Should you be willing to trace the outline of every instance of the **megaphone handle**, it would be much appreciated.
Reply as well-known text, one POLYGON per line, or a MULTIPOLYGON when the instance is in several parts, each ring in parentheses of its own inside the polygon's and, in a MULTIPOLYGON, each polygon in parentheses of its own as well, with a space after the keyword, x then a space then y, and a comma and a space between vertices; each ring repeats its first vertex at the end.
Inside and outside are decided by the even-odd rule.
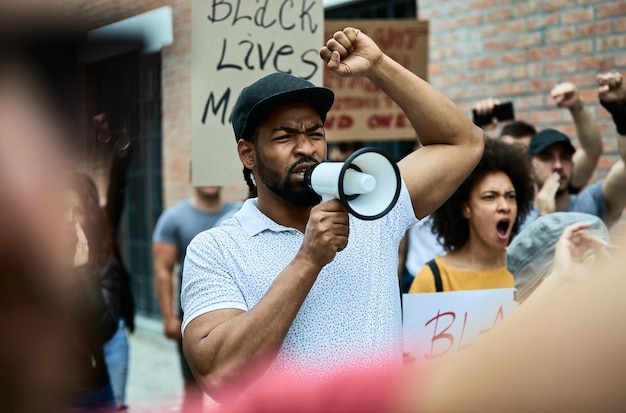
POLYGON ((325 202, 336 198, 332 195, 328 194, 323 193, 325 194, 321 194, 322 200, 322 202, 325 202))

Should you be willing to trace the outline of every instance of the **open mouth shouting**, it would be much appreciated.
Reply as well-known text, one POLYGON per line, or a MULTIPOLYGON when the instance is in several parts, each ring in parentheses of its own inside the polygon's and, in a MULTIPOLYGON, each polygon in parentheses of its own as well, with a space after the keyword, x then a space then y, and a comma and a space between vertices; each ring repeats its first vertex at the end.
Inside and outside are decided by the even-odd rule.
POLYGON ((502 240, 508 240, 510 236, 513 224, 513 221, 509 218, 503 218, 498 221, 496 225, 497 234, 499 239, 502 240))
POLYGON ((307 160, 302 160, 291 168, 290 175, 298 182, 303 182, 304 180, 305 172, 312 166, 316 165, 319 162, 307 160))

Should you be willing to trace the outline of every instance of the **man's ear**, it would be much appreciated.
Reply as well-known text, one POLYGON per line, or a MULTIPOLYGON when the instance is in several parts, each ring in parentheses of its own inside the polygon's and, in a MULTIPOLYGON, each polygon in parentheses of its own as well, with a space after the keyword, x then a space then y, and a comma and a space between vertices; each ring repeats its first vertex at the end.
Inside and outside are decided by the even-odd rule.
POLYGON ((254 147, 252 143, 244 139, 240 139, 237 144, 237 148, 239 157, 243 165, 248 169, 253 170, 255 163, 255 154, 254 147))

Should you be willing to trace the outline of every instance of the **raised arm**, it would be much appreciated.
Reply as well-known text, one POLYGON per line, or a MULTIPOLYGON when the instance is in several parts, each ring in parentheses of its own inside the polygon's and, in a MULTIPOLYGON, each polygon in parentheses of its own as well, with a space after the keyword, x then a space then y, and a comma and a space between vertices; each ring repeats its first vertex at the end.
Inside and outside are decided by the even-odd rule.
POLYGON ((580 190, 587 184, 597 166, 598 162, 603 151, 603 146, 600 128, 596 122, 591 112, 585 106, 576 85, 570 82, 565 82, 557 85, 551 91, 551 95, 558 107, 570 109, 569 110, 576 127, 577 135, 580 145, 573 158, 573 164, 574 164, 570 186, 573 190, 580 190))
POLYGON ((616 72, 610 72, 597 75, 598 89, 598 96, 603 107, 611 114, 617 130, 617 144, 619 156, 618 160, 612 167, 606 177, 602 188, 604 197, 606 201, 610 218, 613 222, 618 219, 626 206, 626 95, 626 85, 621 74, 616 72))
POLYGON ((446 97, 426 82, 383 53, 373 40, 356 28, 347 28, 337 32, 333 36, 320 51, 321 56, 331 70, 341 76, 362 76, 367 77, 400 106, 411 123, 423 147, 404 158, 399 164, 400 171, 410 193, 416 216, 421 218, 431 213, 453 193, 474 168, 482 155, 484 148, 484 133, 446 97))
POLYGON ((113 159, 109 175, 109 184, 107 192, 107 203, 105 208, 108 219, 114 233, 113 235, 116 236, 118 231, 120 222, 124 207, 131 156, 131 150, 130 146, 126 146, 124 150, 117 150, 113 159))

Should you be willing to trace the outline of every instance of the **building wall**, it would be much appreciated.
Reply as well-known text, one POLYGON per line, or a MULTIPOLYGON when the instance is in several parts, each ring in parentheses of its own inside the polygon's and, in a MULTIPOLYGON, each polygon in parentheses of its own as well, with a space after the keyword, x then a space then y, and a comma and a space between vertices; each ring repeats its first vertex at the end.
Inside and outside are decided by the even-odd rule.
POLYGON ((517 118, 531 122, 539 128, 554 127, 575 138, 575 130, 569 111, 556 108, 550 95, 551 88, 560 82, 573 82, 578 86, 587 105, 599 121, 603 132, 606 154, 601 160, 598 175, 604 175, 616 159, 616 131, 607 112, 597 104, 596 74, 607 71, 619 71, 626 74, 626 2, 601 0, 562 0, 540 1, 505 0, 418 0, 419 18, 430 21, 429 64, 429 81, 470 114, 473 103, 481 98, 492 97, 505 101, 513 100, 517 118))
MULTIPOLYGON (((619 71, 626 76, 626 2, 617 0, 561 0, 539 1, 507 0, 418 0, 418 18, 429 20, 429 81, 453 100, 469 115, 474 102, 482 98, 491 97, 514 102, 516 117, 533 123, 539 128, 554 127, 569 135, 577 146, 575 127, 567 110, 556 108, 550 95, 551 88, 560 82, 573 82, 578 86, 587 107, 591 110, 602 129, 605 153, 600 160, 594 179, 604 177, 617 158, 616 131, 609 114, 597 103, 596 74, 608 71, 619 71)), ((613 229, 615 236, 626 240, 626 213, 613 229)))

